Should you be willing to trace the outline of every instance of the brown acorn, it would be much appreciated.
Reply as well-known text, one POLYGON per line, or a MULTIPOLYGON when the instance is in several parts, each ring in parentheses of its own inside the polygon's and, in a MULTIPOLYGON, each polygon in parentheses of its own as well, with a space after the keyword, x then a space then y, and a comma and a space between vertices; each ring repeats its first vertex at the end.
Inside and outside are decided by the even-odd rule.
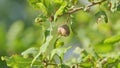
POLYGON ((70 30, 68 26, 67 25, 63 25, 59 27, 58 28, 58 33, 63 36, 69 36, 70 32, 70 30))

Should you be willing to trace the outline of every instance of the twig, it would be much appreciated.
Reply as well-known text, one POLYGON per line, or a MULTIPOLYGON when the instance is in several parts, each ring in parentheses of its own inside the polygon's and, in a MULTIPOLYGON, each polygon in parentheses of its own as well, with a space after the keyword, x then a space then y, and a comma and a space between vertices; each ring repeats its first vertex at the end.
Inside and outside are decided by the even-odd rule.
POLYGON ((46 63, 49 61, 43 60, 42 63, 43 64, 45 68, 48 68, 46 67, 50 65, 57 66, 58 66, 58 64, 52 63, 46 63))
MULTIPOLYGON (((81 7, 73 8, 73 9, 67 12, 67 14, 70 14, 76 12, 80 10, 82 10, 86 7, 83 6, 81 7)), ((87 6, 87 8, 89 8, 95 5, 100 4, 106 1, 107 0, 103 0, 99 2, 94 2, 87 6)))
POLYGON ((59 64, 55 64, 49 63, 46 65, 52 65, 57 66, 59 64))
POLYGON ((77 7, 79 8, 74 8, 71 10, 66 13, 69 14, 70 14, 80 10, 84 9, 84 7, 77 7))
POLYGON ((75 68, 78 68, 78 64, 76 64, 77 67, 75 68))

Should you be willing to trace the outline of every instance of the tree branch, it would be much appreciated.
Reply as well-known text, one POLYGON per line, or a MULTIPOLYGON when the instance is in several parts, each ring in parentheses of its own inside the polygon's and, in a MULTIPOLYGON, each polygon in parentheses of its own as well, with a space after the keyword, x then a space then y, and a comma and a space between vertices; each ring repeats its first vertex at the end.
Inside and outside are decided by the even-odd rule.
MULTIPOLYGON (((86 7, 83 6, 82 7, 74 8, 66 13, 69 14, 76 12, 80 10, 82 10, 86 7)), ((89 8, 95 5, 100 4, 106 1, 107 0, 103 0, 99 2, 94 2, 87 6, 87 8, 89 8)))

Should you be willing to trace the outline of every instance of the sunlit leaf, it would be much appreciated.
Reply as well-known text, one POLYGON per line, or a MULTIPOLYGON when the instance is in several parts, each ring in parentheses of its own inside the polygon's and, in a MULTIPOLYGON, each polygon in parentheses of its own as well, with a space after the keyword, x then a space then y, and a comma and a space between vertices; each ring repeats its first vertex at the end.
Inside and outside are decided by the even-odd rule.
POLYGON ((109 44, 99 44, 94 46, 96 52, 101 53, 107 53, 113 50, 114 49, 113 45, 109 44))
POLYGON ((37 49, 32 47, 33 48, 30 48, 21 53, 21 56, 22 54, 24 58, 28 58, 29 56, 29 55, 33 57, 37 54, 38 50, 37 49))
POLYGON ((33 7, 38 9, 38 6, 35 4, 41 1, 37 0, 28 0, 29 4, 33 6, 33 7))
POLYGON ((87 51, 83 49, 80 54, 82 58, 83 56, 83 58, 86 57, 88 55, 87 51))
POLYGON ((71 48, 72 47, 67 47, 69 48, 57 48, 51 51, 51 60, 55 54, 56 54, 63 59, 64 55, 67 51, 67 50, 71 48))
POLYGON ((58 48, 64 45, 64 42, 60 41, 57 41, 55 46, 57 47, 55 48, 58 48))
POLYGON ((120 68, 118 67, 120 62, 119 56, 115 56, 113 59, 113 57, 109 57, 108 56, 107 61, 104 65, 104 68, 114 67, 112 68, 116 67, 114 68, 120 68))
POLYGON ((80 64, 80 68, 81 67, 87 68, 92 67, 92 64, 89 62, 84 62, 80 64))
POLYGON ((120 68, 120 62, 117 67, 120 68))
POLYGON ((67 7, 67 2, 65 0, 60 7, 56 12, 54 18, 55 16, 55 20, 59 15, 61 15, 65 9, 66 5, 67 7))
POLYGON ((41 8, 39 9, 44 13, 42 14, 47 15, 47 10, 44 4, 42 3, 37 3, 37 6, 41 8))
POLYGON ((60 4, 64 1, 62 0, 54 0, 55 3, 58 3, 60 4))
POLYGON ((53 37, 54 36, 49 36, 46 38, 46 42, 40 47, 40 52, 43 53, 44 53, 49 45, 49 43, 53 37))
POLYGON ((53 36, 49 35, 51 36, 47 36, 46 38, 46 42, 41 46, 39 51, 37 55, 36 55, 32 61, 31 65, 32 67, 34 63, 39 56, 46 51, 47 47, 48 47, 51 40, 52 40, 53 36))
POLYGON ((104 40, 104 43, 109 43, 113 44, 119 42, 120 40, 120 35, 116 35, 118 36, 115 36, 108 38, 104 40))
MULTIPOLYGON (((2 57, 3 62, 5 60, 7 63, 7 65, 13 68, 30 68, 30 66, 32 59, 27 58, 27 59, 24 58, 18 55, 14 55, 10 57, 2 57)), ((40 66, 40 61, 36 61, 34 64, 38 66, 40 66)))
POLYGON ((79 0, 69 0, 69 3, 72 7, 72 5, 76 5, 77 4, 79 0))

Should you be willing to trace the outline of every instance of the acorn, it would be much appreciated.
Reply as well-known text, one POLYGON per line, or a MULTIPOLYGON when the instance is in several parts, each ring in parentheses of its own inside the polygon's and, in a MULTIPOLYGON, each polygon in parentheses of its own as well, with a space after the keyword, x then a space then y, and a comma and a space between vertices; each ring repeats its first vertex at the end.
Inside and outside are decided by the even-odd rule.
POLYGON ((65 24, 66 25, 59 26, 58 29, 58 33, 63 36, 69 36, 70 32, 70 31, 69 27, 65 24))

